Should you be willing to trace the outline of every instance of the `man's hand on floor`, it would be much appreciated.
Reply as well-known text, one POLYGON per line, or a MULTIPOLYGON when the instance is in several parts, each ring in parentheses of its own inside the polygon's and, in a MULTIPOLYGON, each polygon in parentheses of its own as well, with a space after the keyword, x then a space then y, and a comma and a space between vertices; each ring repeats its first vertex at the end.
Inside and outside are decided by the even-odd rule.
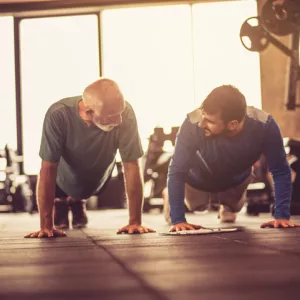
POLYGON ((191 224, 184 222, 180 223, 179 223, 175 225, 170 228, 169 232, 180 231, 191 230, 195 230, 199 229, 204 228, 203 226, 191 224))
POLYGON ((147 233, 156 232, 155 230, 148 228, 139 224, 136 224, 132 225, 128 225, 117 230, 117 234, 126 233, 130 234, 137 233, 147 233))
POLYGON ((65 237, 66 235, 66 233, 64 231, 55 229, 43 229, 36 232, 31 233, 23 237, 28 238, 46 238, 61 237, 65 237))
POLYGON ((300 227, 300 224, 296 224, 288 220, 280 219, 276 219, 269 222, 261 224, 261 228, 269 227, 274 228, 287 228, 296 227, 300 227))

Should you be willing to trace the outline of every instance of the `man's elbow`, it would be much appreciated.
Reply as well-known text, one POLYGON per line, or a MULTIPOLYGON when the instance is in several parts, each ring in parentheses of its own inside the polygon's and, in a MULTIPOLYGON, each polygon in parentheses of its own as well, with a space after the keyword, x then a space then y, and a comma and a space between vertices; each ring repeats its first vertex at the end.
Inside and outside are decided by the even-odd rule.
POLYGON ((140 172, 140 164, 139 160, 133 160, 135 161, 122 162, 125 173, 128 172, 136 171, 140 172))

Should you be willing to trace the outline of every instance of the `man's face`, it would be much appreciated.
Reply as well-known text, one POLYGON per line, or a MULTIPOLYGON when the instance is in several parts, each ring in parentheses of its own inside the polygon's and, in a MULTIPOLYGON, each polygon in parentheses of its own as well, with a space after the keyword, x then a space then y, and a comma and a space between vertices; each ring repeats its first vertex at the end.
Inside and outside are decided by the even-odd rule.
POLYGON ((221 119, 221 115, 220 113, 212 114, 207 114, 204 110, 202 113, 202 119, 200 123, 199 122, 199 127, 204 129, 204 133, 206 137, 214 137, 227 134, 228 132, 227 124, 223 123, 225 122, 221 119))
POLYGON ((86 113, 89 117, 92 123, 99 128, 106 132, 110 131, 121 124, 122 122, 122 116, 121 116, 125 108, 125 102, 121 102, 114 105, 101 106, 101 105, 97 106, 92 109, 88 109, 87 108, 86 113))

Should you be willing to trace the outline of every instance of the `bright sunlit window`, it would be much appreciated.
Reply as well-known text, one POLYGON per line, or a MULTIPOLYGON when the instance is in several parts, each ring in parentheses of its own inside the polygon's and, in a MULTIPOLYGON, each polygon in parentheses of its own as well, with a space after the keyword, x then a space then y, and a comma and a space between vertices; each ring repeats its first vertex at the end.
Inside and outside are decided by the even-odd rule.
POLYGON ((1 39, 0 54, 0 84, 1 88, 0 109, 0 126, 1 130, 0 135, 0 149, 4 148, 7 143, 11 148, 16 149, 17 147, 16 119, 15 90, 15 75, 14 52, 14 38, 13 17, 0 17, 0 35, 1 39))
MULTIPOLYGON (((226 1, 213 3, 202 3, 190 5, 173 5, 152 7, 108 9, 101 12, 102 62, 103 75, 111 78, 118 83, 126 99, 134 108, 144 149, 148 148, 148 138, 156 126, 167 128, 181 125, 187 113, 199 106, 212 89, 223 84, 233 84, 245 94, 248 104, 261 108, 261 95, 259 54, 245 50, 240 41, 239 34, 242 23, 251 16, 257 16, 257 1, 226 1)), ((40 163, 39 152, 44 115, 49 106, 62 98, 81 94, 86 85, 99 77, 99 54, 97 17, 93 15, 79 16, 28 19, 21 21, 21 52, 24 158, 24 168, 26 173, 35 174, 39 173, 40 163)), ((9 39, 4 48, 7 53, 12 53, 13 45, 9 39)), ((9 118, 10 126, 15 130, 15 110, 13 116, 9 118)), ((9 97, 14 99, 14 89, 5 92, 9 97)), ((0 75, 7 81, 7 71, 0 70, 0 75)), ((14 85, 12 81, 4 86, 14 85)), ((9 65, 9 58, 4 62, 9 65)), ((6 140, 12 134, 7 134, 6 140)))
POLYGON ((51 18, 30 19, 21 21, 21 51, 23 122, 24 148, 24 169, 27 174, 38 174, 40 167, 39 151, 44 117, 46 111, 51 104, 63 98, 77 95, 81 95, 84 88, 99 77, 99 55, 97 15, 87 15, 85 16, 55 17, 51 18))
POLYGON ((190 5, 179 5, 175 6, 169 6, 134 8, 106 10, 102 14, 103 62, 104 75, 115 79, 119 84, 127 100, 133 107, 137 116, 140 133, 145 150, 148 145, 147 139, 155 126, 168 127, 180 125, 186 115, 194 106, 192 50, 191 9, 190 5))
POLYGON ((223 2, 196 4, 192 6, 193 12, 193 23, 194 27, 193 31, 194 43, 195 67, 196 99, 197 105, 200 105, 209 92, 214 88, 220 85, 227 84, 233 84, 243 92, 246 97, 248 105, 253 105, 261 109, 260 61, 259 63, 259 53, 250 52, 242 46, 239 35, 242 23, 248 18, 253 16, 257 16, 257 5, 256 1, 228 1, 223 2))

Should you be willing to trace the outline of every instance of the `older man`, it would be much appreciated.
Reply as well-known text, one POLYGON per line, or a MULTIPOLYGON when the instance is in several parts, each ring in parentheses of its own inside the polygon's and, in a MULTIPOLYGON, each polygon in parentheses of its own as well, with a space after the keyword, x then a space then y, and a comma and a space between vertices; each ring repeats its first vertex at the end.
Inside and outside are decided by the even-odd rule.
POLYGON ((54 103, 48 110, 45 116, 40 151, 42 163, 37 186, 37 199, 40 216, 40 230, 29 234, 24 237, 37 238, 67 235, 61 229, 69 228, 68 212, 70 207, 73 214, 73 228, 81 228, 87 224, 87 218, 85 210, 85 200, 100 190, 110 177, 115 164, 116 151, 119 150, 124 168, 125 181, 129 210, 129 224, 118 230, 118 233, 145 233, 155 231, 141 225, 141 216, 143 197, 143 182, 138 160, 143 154, 134 111, 128 102, 125 102, 122 94, 117 84, 112 80, 105 78, 100 78, 85 89, 82 96, 66 98, 54 103), (54 227, 53 224, 53 206, 54 208, 54 227))
POLYGON ((262 227, 289 227, 300 226, 290 221, 290 204, 292 188, 291 177, 291 171, 287 161, 280 130, 273 117, 269 114, 253 107, 247 107, 244 95, 236 87, 225 85, 216 88, 207 96, 200 108, 190 113, 182 125, 177 138, 174 154, 168 171, 168 192, 164 193, 166 218, 173 225, 169 231, 179 231, 200 228, 201 226, 188 223, 185 217, 184 201, 191 211, 199 211, 206 210, 210 203, 219 205, 219 216, 222 222, 236 222, 236 213, 240 211, 245 203, 247 186, 252 180, 251 167, 263 155, 265 156, 275 184, 275 210, 274 219, 269 222, 262 224, 262 227))

